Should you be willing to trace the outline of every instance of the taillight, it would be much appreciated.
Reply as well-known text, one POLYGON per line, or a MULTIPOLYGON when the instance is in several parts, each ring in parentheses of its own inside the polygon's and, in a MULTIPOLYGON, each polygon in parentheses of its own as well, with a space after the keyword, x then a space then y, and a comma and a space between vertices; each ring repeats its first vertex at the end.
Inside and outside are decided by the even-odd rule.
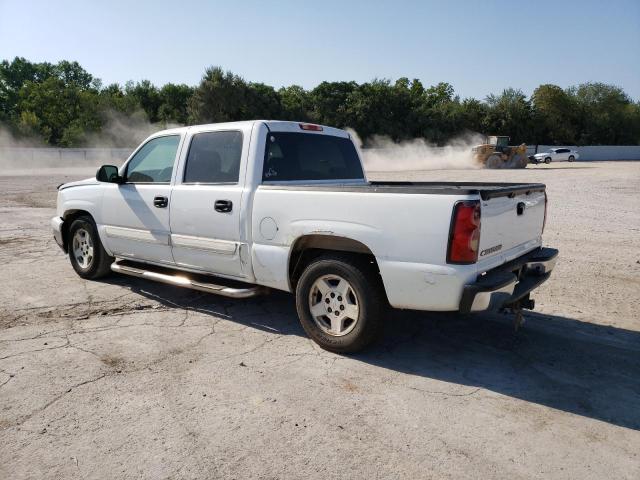
POLYGON ((547 213, 548 198, 545 190, 544 196, 545 200, 544 211, 544 216, 542 229, 542 233, 544 233, 544 230, 546 225, 547 213))
POLYGON ((480 236, 481 222, 481 210, 479 201, 462 201, 455 204, 450 231, 449 242, 447 254, 447 262, 455 264, 469 264, 477 262, 480 236))
POLYGON ((323 127, 319 125, 313 124, 303 123, 299 123, 299 127, 303 130, 314 131, 323 131, 323 127))

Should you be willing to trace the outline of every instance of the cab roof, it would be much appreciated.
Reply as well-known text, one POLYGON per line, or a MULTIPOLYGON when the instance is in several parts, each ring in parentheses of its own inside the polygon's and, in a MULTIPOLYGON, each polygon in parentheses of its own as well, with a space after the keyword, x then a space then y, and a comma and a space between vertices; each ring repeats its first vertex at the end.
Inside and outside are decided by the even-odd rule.
POLYGON ((156 136, 170 134, 181 134, 188 131, 197 132, 232 129, 249 130, 253 128, 257 123, 263 123, 270 131, 281 132, 293 132, 315 134, 321 134, 336 136, 346 138, 350 137, 349 133, 344 130, 324 125, 311 124, 306 122, 271 120, 251 120, 247 121, 242 121, 218 123, 204 124, 187 126, 168 129, 156 132, 152 136, 156 136), (302 127, 307 126, 319 127, 319 130, 307 130, 302 127))

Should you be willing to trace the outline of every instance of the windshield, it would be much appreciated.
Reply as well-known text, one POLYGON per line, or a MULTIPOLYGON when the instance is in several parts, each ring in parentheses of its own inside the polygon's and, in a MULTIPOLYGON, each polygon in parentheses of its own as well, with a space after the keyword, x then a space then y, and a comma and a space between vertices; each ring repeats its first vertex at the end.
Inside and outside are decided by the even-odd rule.
POLYGON ((499 147, 504 147, 508 146, 509 141, 509 137, 496 137, 496 141, 495 145, 499 147))
POLYGON ((268 133, 263 172, 263 181, 298 181, 339 180, 357 180, 364 179, 362 167, 355 147, 350 139, 336 136, 304 133, 278 132, 268 133))

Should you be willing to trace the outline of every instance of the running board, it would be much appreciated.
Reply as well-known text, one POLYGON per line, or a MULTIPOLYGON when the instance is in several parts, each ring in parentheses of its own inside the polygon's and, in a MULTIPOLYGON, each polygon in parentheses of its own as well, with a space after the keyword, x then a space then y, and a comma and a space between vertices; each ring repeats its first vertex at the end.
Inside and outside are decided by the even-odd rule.
MULTIPOLYGON (((268 288, 260 286, 255 286, 240 288, 236 288, 192 279, 187 276, 188 272, 162 273, 171 271, 169 269, 159 268, 156 272, 153 266, 143 265, 138 264, 132 265, 130 261, 125 263, 117 261, 111 264, 111 270, 114 272, 141 278, 176 286, 188 288, 200 291, 238 299, 254 297, 268 292, 268 288)), ((201 278, 206 275, 196 275, 201 278)))

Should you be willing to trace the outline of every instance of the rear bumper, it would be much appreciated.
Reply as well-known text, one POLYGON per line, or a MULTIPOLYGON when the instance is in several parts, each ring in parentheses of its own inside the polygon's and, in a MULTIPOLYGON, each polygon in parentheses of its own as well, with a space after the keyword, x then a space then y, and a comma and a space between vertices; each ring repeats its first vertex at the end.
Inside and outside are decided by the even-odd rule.
POLYGON ((482 275, 473 283, 465 285, 459 307, 460 313, 465 313, 489 310, 496 310, 514 303, 526 297, 529 293, 547 280, 556 264, 558 253, 558 249, 548 248, 539 248, 482 275))
POLYGON ((51 225, 54 238, 56 242, 60 247, 64 251, 66 252, 66 248, 65 248, 62 230, 64 221, 61 217, 55 217, 51 218, 51 225))

